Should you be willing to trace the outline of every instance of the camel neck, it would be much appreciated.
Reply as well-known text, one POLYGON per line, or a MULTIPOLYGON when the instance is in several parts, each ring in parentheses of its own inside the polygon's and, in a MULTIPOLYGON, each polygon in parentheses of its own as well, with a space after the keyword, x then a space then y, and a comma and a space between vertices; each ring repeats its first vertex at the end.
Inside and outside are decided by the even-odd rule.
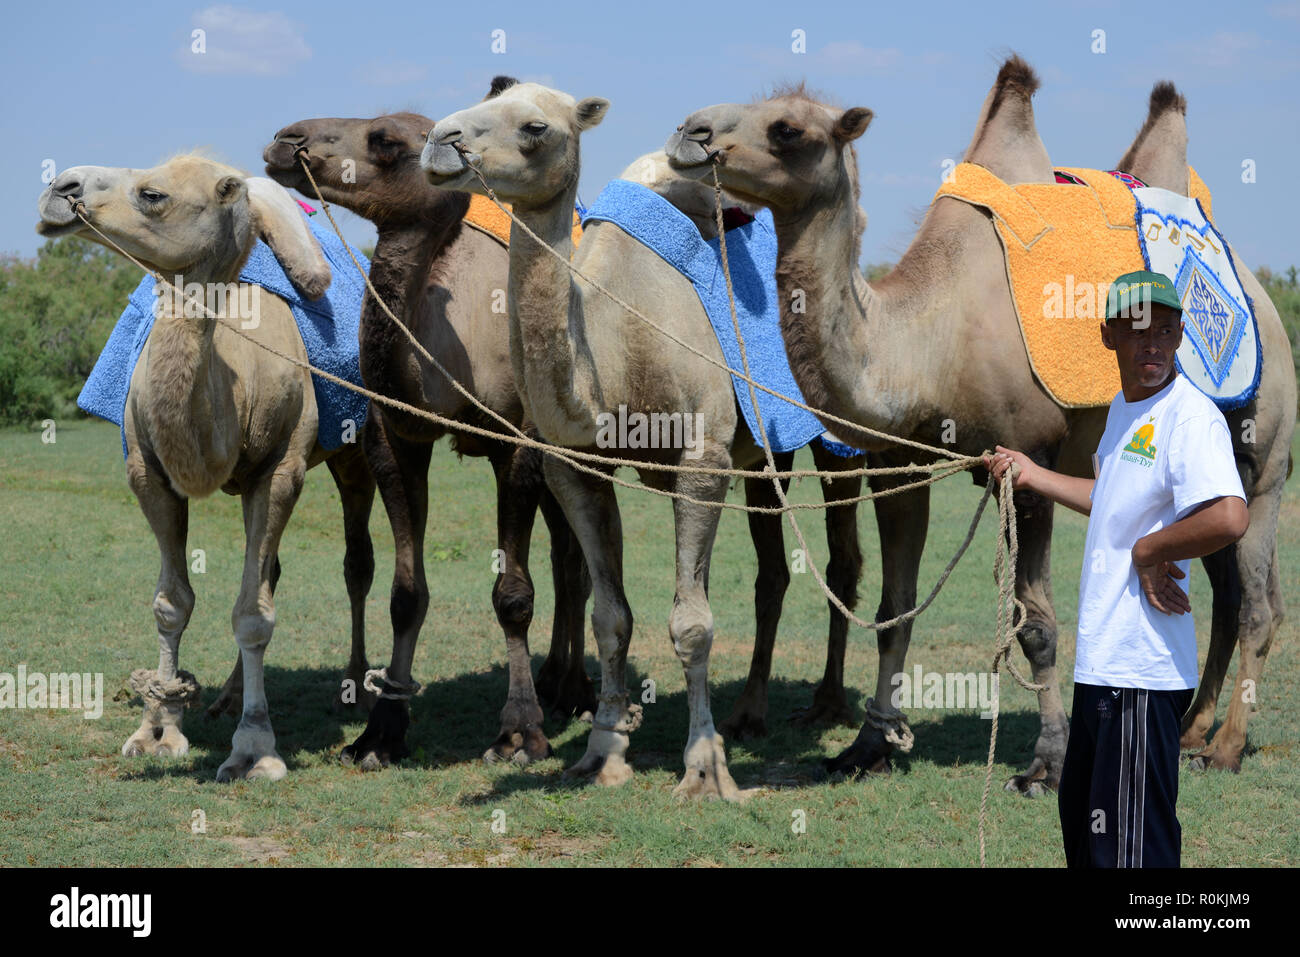
MULTIPOLYGON (((383 300, 405 324, 408 320, 411 310, 426 288, 428 273, 433 261, 444 249, 451 231, 457 223, 414 224, 380 227, 369 275, 370 281, 383 300)), ((385 323, 389 321, 373 298, 368 296, 362 311, 361 325, 365 327, 378 321, 385 323)))
POLYGON ((851 178, 844 170, 832 195, 792 216, 774 216, 778 240, 777 282, 783 336, 797 382, 809 403, 841 417, 884 431, 893 431, 898 424, 882 390, 889 372, 881 358, 892 354, 887 341, 900 333, 885 317, 886 304, 863 278, 857 264, 861 226, 851 178))
POLYGON ((516 225, 511 231, 508 303, 513 340, 522 343, 523 386, 539 428, 559 442, 561 436, 594 429, 595 409, 591 371, 577 369, 577 355, 585 340, 582 297, 565 265, 573 253, 572 218, 578 183, 576 174, 570 184, 547 203, 533 206, 514 204, 515 215, 565 260, 554 257, 516 225))

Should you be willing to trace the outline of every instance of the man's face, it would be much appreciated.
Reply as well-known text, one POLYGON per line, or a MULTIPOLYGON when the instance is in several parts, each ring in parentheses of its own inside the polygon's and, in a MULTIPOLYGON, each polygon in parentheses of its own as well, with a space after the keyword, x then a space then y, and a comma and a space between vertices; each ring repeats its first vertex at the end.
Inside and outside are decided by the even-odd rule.
POLYGON ((1173 376, 1175 354, 1182 340, 1182 313, 1164 304, 1151 304, 1146 311, 1150 321, 1144 324, 1142 317, 1125 318, 1121 316, 1103 324, 1101 328, 1103 342, 1108 349, 1116 352, 1123 387, 1157 391, 1173 376))

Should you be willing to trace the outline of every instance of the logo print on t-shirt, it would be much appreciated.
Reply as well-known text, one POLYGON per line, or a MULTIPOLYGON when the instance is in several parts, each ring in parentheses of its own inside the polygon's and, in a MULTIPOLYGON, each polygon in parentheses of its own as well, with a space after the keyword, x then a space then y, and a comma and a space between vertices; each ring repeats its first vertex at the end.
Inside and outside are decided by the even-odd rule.
POLYGON ((1121 458, 1124 461, 1136 462, 1146 467, 1151 467, 1156 457, 1156 448, 1152 443, 1154 436, 1154 416, 1149 416, 1147 422, 1138 428, 1122 451, 1121 458))

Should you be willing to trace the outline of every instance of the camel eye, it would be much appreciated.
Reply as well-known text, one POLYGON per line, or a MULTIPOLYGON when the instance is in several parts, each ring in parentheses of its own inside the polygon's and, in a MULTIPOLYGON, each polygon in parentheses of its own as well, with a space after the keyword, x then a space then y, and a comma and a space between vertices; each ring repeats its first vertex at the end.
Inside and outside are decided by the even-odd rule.
POLYGON ((799 139, 802 135, 802 130, 793 127, 782 121, 779 121, 770 128, 770 133, 774 139, 783 144, 789 144, 799 139))
POLYGON ((521 130, 528 135, 534 137, 538 137, 545 133, 548 128, 547 124, 537 121, 523 124, 521 130))
POLYGON ((161 202, 167 198, 166 194, 156 190, 148 188, 141 188, 138 194, 141 200, 149 204, 156 204, 161 202))

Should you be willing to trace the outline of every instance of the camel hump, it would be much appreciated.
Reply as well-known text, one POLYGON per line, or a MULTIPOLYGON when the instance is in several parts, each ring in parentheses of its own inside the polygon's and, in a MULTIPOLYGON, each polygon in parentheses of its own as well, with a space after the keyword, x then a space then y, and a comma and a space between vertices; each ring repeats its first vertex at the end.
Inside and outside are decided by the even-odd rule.
POLYGON ((1012 95, 1020 96, 1027 99, 1032 97, 1040 87, 1040 81, 1034 69, 1018 54, 1012 54, 1003 64, 995 81, 995 91, 1003 96, 1012 95))

